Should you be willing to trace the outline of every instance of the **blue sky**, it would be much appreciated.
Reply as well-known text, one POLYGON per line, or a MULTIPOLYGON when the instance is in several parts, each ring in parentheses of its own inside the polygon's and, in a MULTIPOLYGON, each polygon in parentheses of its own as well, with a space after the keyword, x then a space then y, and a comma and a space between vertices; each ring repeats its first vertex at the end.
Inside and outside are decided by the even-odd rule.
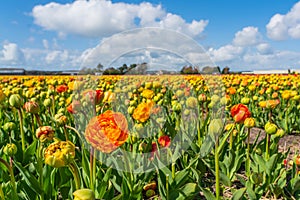
POLYGON ((222 68, 228 66, 233 70, 276 69, 300 69, 300 2, 293 0, 193 0, 187 1, 177 0, 167 1, 115 0, 111 1, 101 0, 80 1, 16 0, 3 0, 0 9, 0 67, 22 67, 26 69, 44 69, 57 70, 78 69, 84 66, 94 66, 101 62, 106 66, 116 57, 139 47, 158 45, 157 48, 165 48, 178 56, 173 57, 160 51, 153 53, 153 49, 131 53, 131 55, 120 58, 119 63, 126 62, 127 64, 144 61, 173 66, 181 65, 178 55, 194 64, 198 64, 200 57, 194 55, 198 49, 188 50, 194 41, 201 46, 213 64, 218 65, 222 68), (155 27, 159 28, 155 40, 143 32, 135 33, 134 37, 129 37, 129 33, 119 34, 137 28, 146 28, 155 27), (175 31, 166 36, 160 32, 165 29, 175 31), (188 42, 176 34, 183 34, 191 39, 188 42), (172 41, 172 45, 164 43, 172 41))

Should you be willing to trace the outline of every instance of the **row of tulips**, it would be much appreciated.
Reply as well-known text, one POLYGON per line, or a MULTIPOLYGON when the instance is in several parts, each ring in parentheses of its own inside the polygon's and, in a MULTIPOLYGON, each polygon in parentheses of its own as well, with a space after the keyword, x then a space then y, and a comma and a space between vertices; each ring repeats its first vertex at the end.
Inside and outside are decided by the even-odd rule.
POLYGON ((247 76, 227 75, 225 76, 108 76, 96 77, 92 76, 72 77, 0 77, 0 168, 0 199, 7 199, 129 199, 219 199, 223 198, 242 199, 280 198, 285 199, 300 199, 300 155, 288 160, 289 150, 278 152, 278 140, 286 135, 300 132, 298 83, 300 75, 275 75, 247 76), (259 127, 266 133, 264 139, 259 140, 259 133, 254 141, 250 142, 252 127, 259 127))

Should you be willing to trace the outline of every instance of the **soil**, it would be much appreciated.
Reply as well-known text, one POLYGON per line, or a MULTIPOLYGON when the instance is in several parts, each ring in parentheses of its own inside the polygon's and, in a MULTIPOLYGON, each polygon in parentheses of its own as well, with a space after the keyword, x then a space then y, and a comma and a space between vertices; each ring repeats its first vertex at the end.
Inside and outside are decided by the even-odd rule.
MULTIPOLYGON (((279 140, 279 152, 287 152, 290 147, 290 151, 288 156, 288 160, 293 160, 294 155, 300 154, 300 135, 290 134, 292 135, 286 135, 279 140)), ((261 134, 260 135, 258 140, 261 140, 265 138, 265 132, 263 129, 257 128, 252 128, 251 131, 250 142, 253 142, 257 136, 257 134, 261 134)))

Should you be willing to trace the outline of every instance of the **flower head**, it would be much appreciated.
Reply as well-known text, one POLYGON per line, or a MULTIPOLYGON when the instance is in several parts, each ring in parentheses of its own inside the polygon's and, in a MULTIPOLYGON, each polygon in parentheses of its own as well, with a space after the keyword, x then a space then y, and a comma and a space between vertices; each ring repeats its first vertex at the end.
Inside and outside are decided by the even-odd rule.
POLYGON ((143 123, 144 122, 148 120, 150 116, 152 107, 153 106, 153 102, 149 102, 147 103, 143 103, 139 104, 135 110, 134 109, 132 117, 136 120, 143 123))
POLYGON ((56 92, 59 93, 66 92, 68 90, 68 86, 66 85, 60 85, 56 87, 56 92))
POLYGON ((76 114, 78 111, 79 109, 80 111, 81 103, 78 101, 74 100, 67 108, 67 111, 72 114, 76 114))
POLYGON ((36 131, 36 136, 40 141, 44 143, 44 142, 48 141, 52 141, 54 136, 54 129, 53 131, 52 127, 48 126, 41 126, 43 127, 39 127, 36 131))
POLYGON ((110 111, 112 110, 108 110, 102 114, 91 119, 85 130, 85 137, 88 143, 89 143, 96 149, 100 151, 105 153, 109 153, 113 151, 127 141, 128 135, 128 126, 127 121, 125 117, 122 113, 116 112, 110 111))
POLYGON ((53 167, 58 168, 66 166, 73 162, 75 155, 75 146, 72 142, 68 141, 58 141, 49 145, 46 149, 44 155, 46 165, 47 164, 53 167))
POLYGON ((95 200, 95 195, 93 191, 89 189, 78 189, 80 190, 76 190, 73 194, 74 196, 74 200, 95 200))
POLYGON ((147 99, 152 99, 154 95, 154 92, 152 90, 146 89, 142 91, 144 92, 140 93, 142 94, 140 95, 147 99))
POLYGON ((236 123, 243 123, 245 119, 251 117, 251 114, 247 106, 243 104, 236 104, 238 105, 234 105, 231 109, 231 115, 236 123))
POLYGON ((165 135, 161 136, 158 138, 158 143, 163 147, 169 147, 171 143, 171 140, 169 136, 165 135))
POLYGON ((37 114, 40 110, 39 104, 38 103, 33 101, 28 101, 30 102, 26 102, 24 105, 24 109, 25 107, 26 112, 34 114, 37 114))

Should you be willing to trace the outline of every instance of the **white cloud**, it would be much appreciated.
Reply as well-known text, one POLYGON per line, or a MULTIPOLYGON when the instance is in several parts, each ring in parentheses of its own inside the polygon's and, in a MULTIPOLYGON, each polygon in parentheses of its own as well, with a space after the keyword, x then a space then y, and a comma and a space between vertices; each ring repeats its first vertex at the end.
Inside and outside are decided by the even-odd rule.
POLYGON ((140 29, 136 29, 118 34, 112 36, 112 37, 104 39, 101 44, 93 48, 88 49, 81 54, 80 58, 77 59, 77 63, 82 67, 89 66, 96 66, 100 61, 105 67, 109 67, 113 61, 113 63, 120 62, 119 64, 128 63, 126 64, 145 62, 154 62, 162 64, 167 64, 175 66, 182 66, 182 62, 191 63, 195 65, 211 65, 211 61, 208 55, 205 54, 205 50, 195 41, 191 38, 178 32, 167 29, 155 28, 142 28, 140 29), (150 59, 146 54, 141 55, 145 50, 149 50, 151 53, 150 59), (164 57, 168 52, 168 56, 164 57), (170 59, 172 56, 174 60, 170 59))
POLYGON ((3 48, 0 53, 0 63, 6 65, 16 65, 24 63, 24 57, 23 53, 16 43, 8 43, 10 42, 3 44, 3 48))
POLYGON ((57 31, 60 37, 64 37, 67 34, 74 34, 89 37, 103 37, 126 30, 139 27, 155 27, 168 28, 174 30, 180 31, 193 37, 197 36, 203 32, 208 23, 208 20, 194 20, 190 23, 186 22, 181 16, 166 12, 160 5, 155 5, 145 2, 138 4, 116 3, 104 0, 91 0, 89 1, 83 0, 81 1, 74 1, 73 3, 61 4, 52 2, 45 5, 39 5, 34 7, 32 11, 32 15, 36 24, 47 30, 57 31))
POLYGON ((290 38, 288 37, 295 39, 300 39, 300 32, 299 34, 300 28, 300 2, 297 2, 292 8, 289 12, 283 15, 284 14, 276 14, 271 18, 269 22, 266 26, 267 30, 267 34, 269 38, 276 40, 284 40, 290 38))
POLYGON ((269 54, 273 53, 273 49, 272 48, 270 45, 271 44, 265 43, 261 43, 257 45, 256 48, 260 54, 269 54))
POLYGON ((229 44, 224 46, 223 46, 218 49, 209 49, 209 53, 211 56, 214 62, 219 62, 230 61, 234 60, 239 59, 239 58, 244 52, 244 48, 242 47, 236 46, 229 44))
POLYGON ((243 30, 239 31, 235 34, 235 38, 233 40, 233 44, 237 46, 249 46, 259 44, 257 43, 261 42, 262 38, 261 34, 259 32, 257 27, 248 26, 248 27, 243 28, 243 30))
POLYGON ((44 39, 43 38, 42 42, 45 49, 49 49, 49 45, 48 40, 44 39))

